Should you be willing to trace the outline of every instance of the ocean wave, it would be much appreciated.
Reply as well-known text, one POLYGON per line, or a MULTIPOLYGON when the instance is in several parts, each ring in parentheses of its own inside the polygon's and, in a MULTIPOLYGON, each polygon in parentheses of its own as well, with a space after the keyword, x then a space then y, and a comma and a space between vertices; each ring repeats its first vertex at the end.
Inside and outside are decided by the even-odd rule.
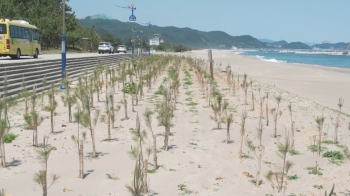
POLYGON ((269 62, 279 63, 283 62, 285 63, 288 61, 278 60, 273 58, 271 59, 266 59, 265 56, 263 56, 255 55, 255 57, 261 60, 269 62))

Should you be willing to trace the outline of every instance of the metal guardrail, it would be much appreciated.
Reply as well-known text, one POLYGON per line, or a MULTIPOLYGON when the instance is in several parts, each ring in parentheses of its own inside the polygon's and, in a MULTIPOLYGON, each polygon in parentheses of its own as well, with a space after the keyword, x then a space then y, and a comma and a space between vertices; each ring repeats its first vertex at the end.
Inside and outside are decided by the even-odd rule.
MULTIPOLYGON (((57 84, 61 82, 61 59, 55 59, 53 60, 48 60, 28 62, 10 63, 12 64, 2 65, 0 67, 0 98, 4 91, 4 87, 5 77, 7 77, 7 96, 13 96, 19 94, 21 90, 21 85, 24 80, 26 87, 29 91, 36 85, 36 92, 41 92, 43 88, 42 87, 42 81, 46 78, 47 82, 57 84)), ((71 58, 67 59, 67 65, 66 65, 68 77, 73 78, 78 77, 81 73, 86 71, 91 72, 94 68, 99 62, 106 65, 116 66, 119 62, 124 61, 131 59, 131 54, 123 54, 121 55, 112 55, 88 57, 83 57, 71 58)))

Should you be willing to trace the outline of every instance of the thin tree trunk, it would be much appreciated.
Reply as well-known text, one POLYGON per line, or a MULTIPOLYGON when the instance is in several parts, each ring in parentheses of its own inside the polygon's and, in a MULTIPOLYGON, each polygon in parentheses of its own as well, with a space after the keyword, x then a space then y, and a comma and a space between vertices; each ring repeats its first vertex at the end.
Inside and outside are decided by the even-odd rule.
POLYGON ((252 89, 252 109, 254 112, 255 108, 254 97, 254 93, 252 88, 251 91, 252 89))
POLYGON ((128 100, 124 99, 124 104, 125 114, 125 118, 128 119, 127 108, 127 101, 128 100))
POLYGON ((258 159, 257 173, 256 176, 256 186, 259 186, 260 184, 260 178, 261 164, 262 156, 259 156, 258 159))
POLYGON ((338 118, 336 123, 335 126, 334 141, 335 144, 338 144, 338 132, 339 122, 339 118, 338 118))
POLYGON ((279 104, 278 104, 275 116, 274 115, 274 119, 275 125, 274 126, 275 132, 274 137, 277 138, 277 125, 279 110, 279 104))
POLYGON ((291 139, 290 143, 292 151, 293 150, 295 150, 294 139, 294 133, 295 129, 294 131, 295 127, 294 129, 295 124, 292 120, 291 130, 292 128, 291 133, 291 139))
POLYGON ((266 126, 269 126, 269 121, 268 108, 268 99, 267 97, 266 110, 266 126))
POLYGON ((51 124, 51 133, 54 133, 54 122, 53 124, 54 113, 55 112, 51 111, 51 120, 50 118, 51 124))
POLYGON ((154 134, 153 139, 153 159, 154 163, 153 166, 154 170, 157 170, 157 166, 158 168, 157 163, 157 152, 156 141, 156 137, 154 134))
POLYGON ((230 141, 230 129, 229 131, 230 127, 230 123, 227 123, 227 145, 230 141))
POLYGON ((107 122, 108 130, 108 138, 110 142, 111 140, 111 123, 110 116, 109 112, 107 116, 108 118, 107 122))
POLYGON ((135 112, 134 107, 134 95, 131 96, 132 102, 132 112, 135 112))
POLYGON ((79 167, 80 171, 79 169, 79 178, 83 179, 84 177, 84 163, 83 148, 83 140, 80 140, 79 143, 79 158, 80 162, 79 167))
POLYGON ((136 106, 138 106, 138 94, 135 94, 136 106))
POLYGON ((43 170, 40 170, 42 171, 38 171, 44 176, 44 180, 42 186, 43 192, 43 196, 47 196, 47 171, 43 170))
POLYGON ((241 140, 239 154, 239 158, 242 159, 242 153, 243 143, 243 139, 244 135, 242 133, 241 135, 241 140))
POLYGON ((29 113, 28 112, 28 100, 29 99, 25 98, 25 114, 29 113))
POLYGON ((165 126, 165 130, 164 141, 164 150, 168 151, 168 136, 169 138, 168 131, 168 126, 165 126))
POLYGON ((68 107, 69 121, 71 124, 72 120, 72 106, 71 101, 69 96, 68 100, 69 98, 68 103, 68 107))
POLYGON ((35 127, 35 145, 33 145, 37 147, 38 145, 38 135, 37 124, 35 127))
MULTIPOLYGON (((273 117, 275 118, 274 121, 274 138, 277 138, 277 116, 273 117)), ((277 114, 276 113, 276 115, 277 115, 277 114)))
POLYGON ((97 157, 96 153, 95 138, 95 134, 93 129, 90 129, 92 141, 92 149, 93 147, 92 157, 97 157))
POLYGON ((147 177, 147 172, 148 168, 147 170, 148 164, 148 160, 146 159, 144 160, 143 175, 143 181, 142 185, 143 183, 143 189, 142 187, 143 191, 141 192, 143 192, 143 196, 148 196, 148 192, 147 177))
POLYGON ((33 131, 33 138, 32 141, 34 147, 35 145, 35 137, 36 139, 35 134, 35 129, 37 128, 34 128, 33 131))
POLYGON ((5 154, 4 139, 1 139, 0 142, 0 146, 1 160, 1 165, 4 169, 6 166, 5 154))
POLYGON ((100 95, 100 90, 98 86, 97 89, 97 94, 98 102, 100 102, 100 98, 99 93, 100 95))

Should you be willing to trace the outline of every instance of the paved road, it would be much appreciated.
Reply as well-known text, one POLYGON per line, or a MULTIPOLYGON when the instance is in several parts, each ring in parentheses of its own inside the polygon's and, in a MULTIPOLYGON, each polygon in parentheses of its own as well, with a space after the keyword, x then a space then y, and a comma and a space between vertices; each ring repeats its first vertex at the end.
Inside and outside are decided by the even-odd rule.
MULTIPOLYGON (((41 54, 43 55, 39 55, 38 59, 34 59, 33 57, 25 56, 21 56, 21 58, 19 59, 12 59, 9 57, 0 57, 0 65, 5 64, 20 63, 24 62, 28 62, 43 61, 50 60, 61 59, 61 54, 41 54)), ((123 54, 107 54, 89 53, 75 53, 69 54, 68 52, 67 57, 67 59, 70 58, 92 57, 97 56, 116 55, 125 55, 123 54)))

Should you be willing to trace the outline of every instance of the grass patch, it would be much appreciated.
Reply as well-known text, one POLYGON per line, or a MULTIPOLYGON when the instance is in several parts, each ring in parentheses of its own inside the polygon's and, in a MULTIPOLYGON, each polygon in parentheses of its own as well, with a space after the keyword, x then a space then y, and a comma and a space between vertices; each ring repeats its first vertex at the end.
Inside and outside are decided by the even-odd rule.
POLYGON ((4 143, 13 143, 11 142, 17 138, 19 136, 12 133, 10 133, 8 134, 4 137, 4 143))
POLYGON ((156 173, 156 170, 154 169, 149 169, 148 168, 147 173, 156 173))
POLYGON ((316 167, 309 167, 305 168, 310 172, 307 173, 315 175, 320 175, 318 176, 322 175, 322 171, 321 173, 319 169, 317 172, 316 167))
POLYGON ((188 187, 184 184, 179 184, 178 186, 178 190, 182 191, 181 192, 181 195, 189 195, 193 193, 193 191, 186 188, 188 187))
POLYGON ((320 190, 321 189, 323 189, 323 186, 321 185, 313 185, 313 187, 320 190))
POLYGON ((264 164, 268 164, 269 165, 274 163, 267 161, 263 161, 264 164))
POLYGON ((119 178, 115 176, 110 174, 106 174, 107 179, 115 180, 119 180, 119 178))
POLYGON ((164 86, 161 84, 158 88, 156 92, 154 92, 154 95, 163 95, 164 91, 164 86))
POLYGON ((192 100, 191 96, 190 98, 186 98, 185 101, 192 101, 192 100))
POLYGON ((190 79, 185 79, 185 80, 184 84, 188 86, 193 84, 192 81, 188 80, 190 79))
POLYGON ((289 151, 290 155, 294 156, 295 155, 300 155, 301 153, 299 151, 295 150, 291 150, 289 151))
POLYGON ((287 179, 290 180, 296 180, 300 178, 295 174, 296 175, 293 175, 287 176, 287 179))
POLYGON ((323 154, 323 157, 328 158, 330 158, 330 162, 333 164, 339 165, 338 166, 342 164, 344 159, 345 159, 345 157, 343 153, 339 151, 328 151, 323 154))
POLYGON ((157 137, 164 136, 164 133, 157 133, 156 135, 157 137))
MULTIPOLYGON (((317 152, 317 150, 318 146, 316 145, 312 145, 307 148, 312 152, 317 152)), ((321 152, 322 152, 326 150, 327 150, 327 148, 322 146, 321 147, 321 152)))
POLYGON ((194 106, 198 105, 198 103, 192 102, 188 103, 185 104, 188 106, 194 106))
POLYGON ((345 145, 337 144, 336 145, 337 147, 343 149, 347 148, 346 147, 345 145))
POLYGON ((193 91, 187 91, 185 94, 189 96, 190 95, 191 95, 193 91))
POLYGON ((327 144, 333 144, 335 143, 331 140, 325 140, 323 141, 322 142, 322 143, 327 144))

